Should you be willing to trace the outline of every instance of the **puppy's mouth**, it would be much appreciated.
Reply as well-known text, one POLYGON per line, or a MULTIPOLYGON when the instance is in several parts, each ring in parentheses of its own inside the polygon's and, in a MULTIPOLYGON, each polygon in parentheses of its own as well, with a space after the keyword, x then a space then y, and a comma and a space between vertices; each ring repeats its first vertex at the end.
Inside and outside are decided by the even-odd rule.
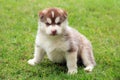
POLYGON ((56 36, 58 34, 49 34, 52 36, 56 36))
POLYGON ((54 36, 58 35, 56 34, 58 33, 52 33, 49 35, 54 36))

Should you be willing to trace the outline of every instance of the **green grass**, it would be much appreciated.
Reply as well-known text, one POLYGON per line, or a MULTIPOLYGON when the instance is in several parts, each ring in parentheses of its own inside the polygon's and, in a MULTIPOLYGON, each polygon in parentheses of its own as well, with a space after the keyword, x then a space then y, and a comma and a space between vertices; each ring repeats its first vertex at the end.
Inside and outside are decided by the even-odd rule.
POLYGON ((48 0, 15 0, 0 0, 0 80, 120 80, 120 0, 48 0), (38 13, 41 9, 47 8, 48 7, 59 7, 64 9, 68 11, 68 15, 69 24, 83 34, 92 42, 93 46, 94 53, 97 65, 94 69, 93 72, 89 73, 84 72, 83 67, 78 67, 78 74, 74 75, 67 75, 67 67, 62 65, 56 64, 54 64, 47 59, 47 57, 39 64, 33 67, 27 64, 27 60, 28 60, 33 57, 34 47, 34 42, 36 34, 37 29, 38 13))

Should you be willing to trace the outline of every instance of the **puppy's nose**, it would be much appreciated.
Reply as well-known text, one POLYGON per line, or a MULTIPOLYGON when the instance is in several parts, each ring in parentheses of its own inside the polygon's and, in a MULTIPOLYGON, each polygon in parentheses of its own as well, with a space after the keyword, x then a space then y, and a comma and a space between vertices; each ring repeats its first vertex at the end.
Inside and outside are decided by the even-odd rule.
POLYGON ((52 34, 55 35, 57 31, 56 30, 52 30, 52 34))

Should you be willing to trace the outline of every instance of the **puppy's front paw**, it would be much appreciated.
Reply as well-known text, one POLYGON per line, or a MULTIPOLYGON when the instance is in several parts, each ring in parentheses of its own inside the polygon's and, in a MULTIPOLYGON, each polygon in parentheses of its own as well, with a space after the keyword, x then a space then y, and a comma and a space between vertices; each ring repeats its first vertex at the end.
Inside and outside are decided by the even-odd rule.
POLYGON ((33 67, 35 64, 35 60, 34 59, 30 59, 29 61, 28 59, 28 64, 32 65, 33 67))
POLYGON ((87 67, 83 69, 87 72, 91 72, 93 68, 93 66, 87 66, 87 67))
POLYGON ((73 75, 71 74, 76 74, 77 73, 77 69, 71 69, 73 70, 69 70, 68 73, 68 74, 73 75))

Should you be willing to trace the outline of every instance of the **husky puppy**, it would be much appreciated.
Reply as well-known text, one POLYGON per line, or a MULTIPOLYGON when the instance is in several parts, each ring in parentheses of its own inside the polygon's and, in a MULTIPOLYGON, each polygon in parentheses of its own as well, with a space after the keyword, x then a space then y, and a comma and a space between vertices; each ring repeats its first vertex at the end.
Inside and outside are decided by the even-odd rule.
POLYGON ((63 9, 57 8, 48 8, 43 10, 39 13, 38 29, 36 37, 35 44, 34 58, 29 60, 28 62, 30 65, 34 65, 38 63, 40 63, 46 53, 48 57, 52 62, 57 63, 61 63, 66 62, 66 63, 68 70, 68 74, 72 74, 77 73, 77 63, 81 58, 85 66, 84 70, 88 72, 91 72, 95 65, 96 64, 94 58, 92 48, 92 46, 89 40, 83 35, 79 33, 79 32, 68 25, 67 14, 63 9))

